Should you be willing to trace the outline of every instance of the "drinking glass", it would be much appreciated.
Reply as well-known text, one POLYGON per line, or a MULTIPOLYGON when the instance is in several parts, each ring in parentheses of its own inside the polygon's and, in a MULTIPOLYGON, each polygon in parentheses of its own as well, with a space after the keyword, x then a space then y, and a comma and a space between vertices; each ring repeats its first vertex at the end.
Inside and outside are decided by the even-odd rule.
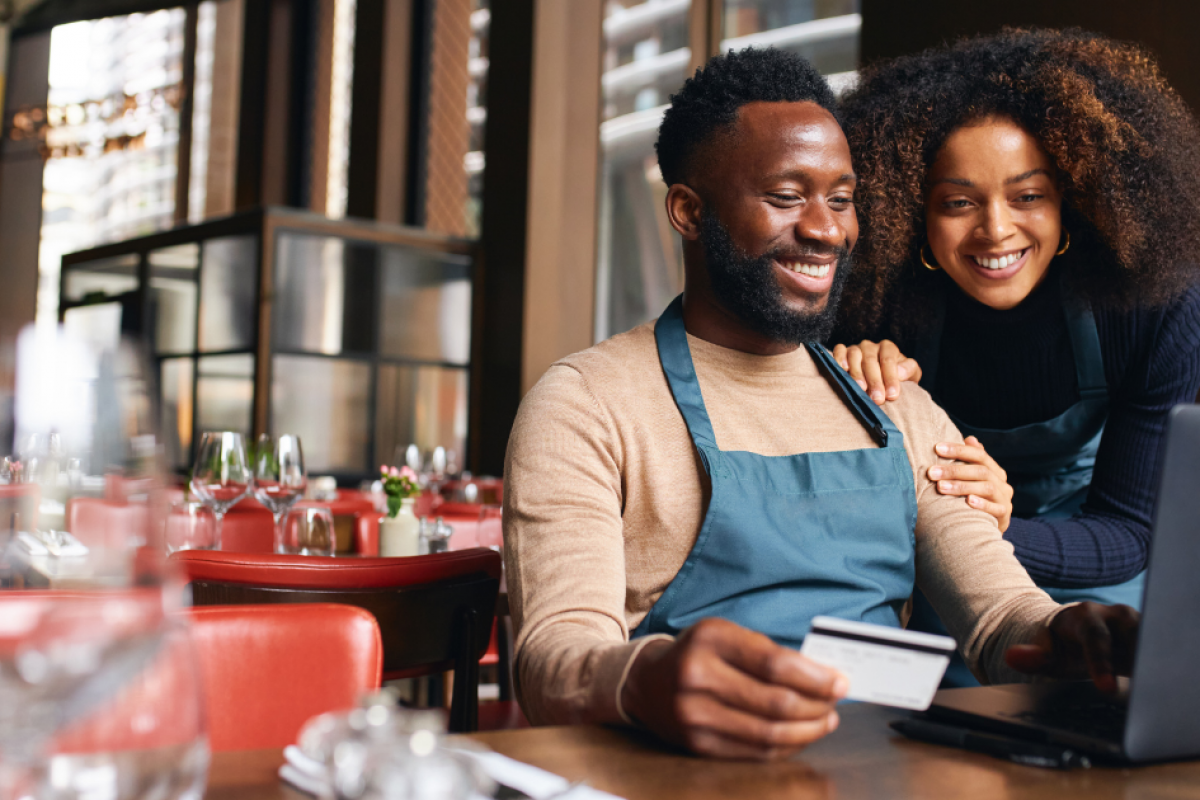
POLYGON ((243 439, 240 433, 226 431, 222 432, 205 432, 202 437, 193 469, 190 488, 202 502, 211 509, 215 519, 214 549, 221 549, 221 530, 224 514, 234 505, 247 495, 252 485, 253 477, 247 461, 243 439))
POLYGON ((500 551, 503 545, 502 506, 498 504, 483 504, 481 506, 477 531, 477 538, 478 546, 500 551))
POLYGON ((274 442, 265 434, 260 438, 256 452, 254 474, 254 493, 256 498, 273 513, 275 526, 274 547, 276 553, 283 553, 284 519, 291 508, 306 492, 307 480, 300 439, 292 435, 280 435, 274 442))
POLYGON ((155 374, 136 346, 100 347, 51 328, 23 331, 17 350, 15 428, 30 461, 37 460, 46 468, 29 470, 23 477, 39 483, 33 496, 65 506, 88 489, 123 485, 137 490, 107 497, 102 514, 72 530, 70 555, 36 545, 64 539, 62 532, 39 530, 32 523, 46 515, 25 515, 20 538, 0 549, 0 575, 17 586, 37 584, 70 591, 0 592, 0 800, 34 797, 44 800, 90 797, 118 800, 191 800, 202 796, 209 756, 202 696, 187 618, 178 610, 184 587, 169 579, 163 565, 167 504, 153 391, 155 374))
POLYGON ((97 797, 107 800, 198 799, 202 794, 209 760, 202 689, 186 615, 166 612, 160 587, 60 594, 28 600, 5 598, 11 658, 0 658, 0 728, 5 732, 0 770, 0 796, 6 800, 23 797, 57 800, 97 797))
POLYGON ((191 549, 214 549, 216 540, 216 525, 214 516, 211 510, 201 502, 189 501, 172 505, 166 519, 165 546, 168 553, 191 549))
POLYGON ((335 551, 336 537, 332 512, 328 507, 307 506, 291 510, 286 516, 283 534, 282 552, 288 554, 323 556, 333 556, 335 551))

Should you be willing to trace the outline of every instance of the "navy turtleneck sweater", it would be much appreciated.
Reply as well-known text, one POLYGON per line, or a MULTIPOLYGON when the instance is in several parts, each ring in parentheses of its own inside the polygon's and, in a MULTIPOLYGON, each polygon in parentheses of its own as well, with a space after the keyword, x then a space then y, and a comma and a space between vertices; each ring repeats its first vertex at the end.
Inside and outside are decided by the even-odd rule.
MULTIPOLYGON (((1167 413, 1175 404, 1195 401, 1200 384, 1200 290, 1195 287, 1168 306, 1132 311, 1094 310, 1110 397, 1109 417, 1101 441, 1087 500, 1080 513, 1068 520, 1013 519, 1005 535, 1034 580, 1048 587, 1085 587, 1116 584, 1131 579, 1145 568, 1167 413)), ((935 386, 926 386, 938 403, 958 418, 980 427, 1011 428, 1056 417, 1079 399, 1073 355, 1057 280, 1046 279, 1020 306, 1001 312, 974 301, 948 280, 946 311, 935 386)), ((912 352, 913 342, 897 341, 903 351, 912 352)))

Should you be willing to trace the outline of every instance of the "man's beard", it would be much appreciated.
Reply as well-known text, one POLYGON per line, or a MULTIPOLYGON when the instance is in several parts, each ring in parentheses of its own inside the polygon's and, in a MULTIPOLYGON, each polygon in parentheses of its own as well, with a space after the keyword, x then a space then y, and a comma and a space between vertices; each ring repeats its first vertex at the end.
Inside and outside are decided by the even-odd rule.
POLYGON ((850 269, 850 255, 847 247, 825 248, 782 247, 753 258, 734 243, 727 229, 709 208, 702 212, 699 240, 704 252, 712 289, 719 303, 750 329, 773 341, 797 345, 824 342, 832 332, 838 302, 850 269), (806 313, 789 309, 784 302, 782 289, 774 273, 774 261, 779 260, 802 260, 803 256, 826 255, 837 255, 834 278, 823 310, 806 313))

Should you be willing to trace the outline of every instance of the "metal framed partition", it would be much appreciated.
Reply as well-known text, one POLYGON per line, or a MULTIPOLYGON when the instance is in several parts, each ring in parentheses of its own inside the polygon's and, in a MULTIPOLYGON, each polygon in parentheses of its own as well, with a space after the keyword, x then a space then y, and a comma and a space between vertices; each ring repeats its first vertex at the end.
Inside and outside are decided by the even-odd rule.
POLYGON ((84 335, 103 339, 123 335, 135 337, 157 365, 164 430, 170 431, 168 456, 174 468, 187 469, 200 431, 216 429, 300 434, 310 469, 351 481, 372 475, 380 462, 393 460, 395 448, 415 441, 424 450, 440 445, 464 455, 468 446, 468 400, 471 377, 471 318, 475 245, 411 228, 358 220, 337 222, 301 210, 266 208, 64 256, 59 320, 84 335))

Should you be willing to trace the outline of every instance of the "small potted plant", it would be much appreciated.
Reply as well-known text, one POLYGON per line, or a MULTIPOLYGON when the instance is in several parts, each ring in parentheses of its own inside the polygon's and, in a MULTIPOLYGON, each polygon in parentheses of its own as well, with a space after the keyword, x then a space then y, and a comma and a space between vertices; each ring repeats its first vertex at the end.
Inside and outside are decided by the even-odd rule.
POLYGON ((380 526, 379 553, 383 557, 413 556, 418 554, 420 524, 414 513, 415 499, 420 490, 415 472, 407 466, 399 468, 382 465, 380 469, 382 482, 387 501, 387 515, 381 519, 380 526))

